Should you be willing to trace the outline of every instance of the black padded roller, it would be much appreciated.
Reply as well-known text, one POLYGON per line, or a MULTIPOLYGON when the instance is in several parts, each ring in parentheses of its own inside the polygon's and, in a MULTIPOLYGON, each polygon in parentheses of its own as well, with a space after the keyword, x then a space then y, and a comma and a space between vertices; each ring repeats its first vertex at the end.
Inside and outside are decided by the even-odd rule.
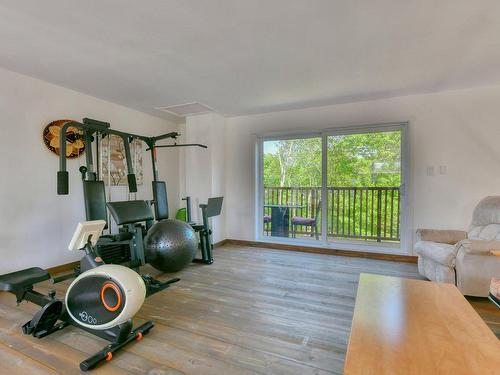
POLYGON ((60 195, 68 195, 69 193, 69 176, 68 171, 58 171, 57 174, 57 194, 60 195))
POLYGON ((135 174, 128 174, 127 177, 128 180, 129 192, 133 193, 137 192, 137 185, 136 178, 135 174))

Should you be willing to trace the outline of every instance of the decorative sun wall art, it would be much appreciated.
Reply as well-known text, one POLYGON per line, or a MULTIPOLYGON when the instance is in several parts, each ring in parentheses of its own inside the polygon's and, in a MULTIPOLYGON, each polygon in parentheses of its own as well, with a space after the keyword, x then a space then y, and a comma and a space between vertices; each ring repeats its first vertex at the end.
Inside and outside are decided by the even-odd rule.
MULTIPOLYGON (((61 127, 67 122, 73 120, 63 119, 53 121, 44 127, 42 134, 44 143, 49 150, 59 156, 60 139, 61 127)), ((81 137, 82 133, 79 129, 70 126, 67 130, 66 135, 66 158, 72 159, 80 157, 85 150, 85 145, 81 137)))

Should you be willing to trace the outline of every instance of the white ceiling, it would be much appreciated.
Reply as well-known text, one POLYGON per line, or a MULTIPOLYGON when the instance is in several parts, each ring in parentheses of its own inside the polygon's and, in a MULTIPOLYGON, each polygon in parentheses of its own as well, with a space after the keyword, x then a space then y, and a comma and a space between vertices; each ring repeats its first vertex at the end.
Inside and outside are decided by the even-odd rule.
POLYGON ((226 115, 257 113, 401 95, 500 83, 500 1, 470 0, 301 0, 149 0, 145 1, 117 0, 0 0, 0 66, 161 117, 170 116, 153 108, 191 102, 201 102, 226 115))

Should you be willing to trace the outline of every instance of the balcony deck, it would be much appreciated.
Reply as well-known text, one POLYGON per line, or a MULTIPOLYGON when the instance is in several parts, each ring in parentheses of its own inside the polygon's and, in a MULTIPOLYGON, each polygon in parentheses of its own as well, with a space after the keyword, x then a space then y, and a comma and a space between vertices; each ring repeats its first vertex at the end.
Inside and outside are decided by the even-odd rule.
MULTIPOLYGON (((351 239, 378 242, 393 242, 398 243, 400 239, 400 224, 401 210, 400 187, 327 187, 326 211, 327 219, 327 239, 351 239)), ((264 216, 268 218, 264 224, 264 235, 271 235, 272 227, 272 214, 271 206, 275 205, 291 206, 288 216, 291 237, 316 238, 313 226, 295 225, 294 217, 314 219, 319 238, 321 238, 321 222, 322 208, 321 187, 264 187, 264 216)))

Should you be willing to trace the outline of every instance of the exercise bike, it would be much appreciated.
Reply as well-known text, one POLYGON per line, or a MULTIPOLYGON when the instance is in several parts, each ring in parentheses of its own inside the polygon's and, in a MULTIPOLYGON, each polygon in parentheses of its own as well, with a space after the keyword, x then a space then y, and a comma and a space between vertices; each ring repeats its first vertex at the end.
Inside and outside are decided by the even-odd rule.
POLYGON ((111 342, 100 351, 80 363, 80 369, 84 371, 90 370, 103 361, 111 361, 113 354, 134 340, 140 340, 155 326, 151 320, 134 329, 132 319, 141 307, 146 297, 166 288, 180 280, 176 278, 163 283, 148 276, 142 276, 133 270, 124 266, 112 264, 103 264, 95 251, 95 246, 106 224, 103 220, 80 222, 70 242, 69 251, 83 250, 86 254, 80 262, 81 274, 69 285, 63 302, 55 297, 55 290, 45 295, 33 290, 33 285, 50 279, 49 272, 40 268, 34 267, 0 276, 0 291, 10 292, 16 296, 17 303, 29 301, 42 307, 31 319, 22 326, 23 333, 39 338, 45 337, 70 325, 77 327, 111 342))

